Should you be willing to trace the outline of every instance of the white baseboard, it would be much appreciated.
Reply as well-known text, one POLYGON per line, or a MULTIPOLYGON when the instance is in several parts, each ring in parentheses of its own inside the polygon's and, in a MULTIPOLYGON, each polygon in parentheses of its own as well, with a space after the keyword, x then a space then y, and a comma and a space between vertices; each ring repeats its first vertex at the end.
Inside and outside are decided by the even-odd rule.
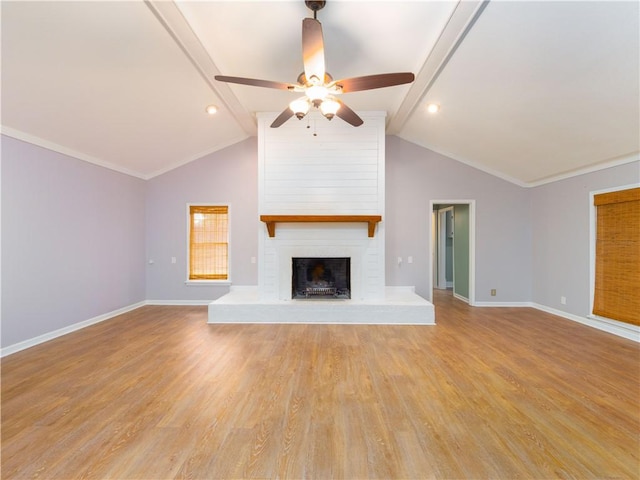
POLYGON ((572 314, 539 304, 533 303, 531 306, 536 309, 562 317, 621 337, 640 343, 640 327, 625 323, 607 319, 595 317, 584 317, 572 314))
POLYGON ((567 319, 594 328, 634 341, 640 343, 640 327, 625 323, 607 319, 589 316, 590 317, 584 317, 572 314, 550 307, 532 302, 477 302, 472 306, 483 307, 529 307, 567 319))
POLYGON ((470 304, 470 303, 468 298, 456 293, 455 294, 455 290, 453 293, 453 297, 464 302, 468 304, 470 304))
POLYGON ((48 341, 67 334, 87 327, 94 324, 107 320, 145 305, 145 300, 92 318, 33 338, 5 347, 0 350, 0 358, 26 349, 48 341))
POLYGON ((212 300, 208 299, 209 300, 148 300, 144 303, 147 305, 164 306, 205 306, 210 304, 212 300))
POLYGON ((480 302, 475 302, 472 306, 479 307, 530 307, 534 308, 534 304, 530 302, 490 302, 482 301, 480 302))

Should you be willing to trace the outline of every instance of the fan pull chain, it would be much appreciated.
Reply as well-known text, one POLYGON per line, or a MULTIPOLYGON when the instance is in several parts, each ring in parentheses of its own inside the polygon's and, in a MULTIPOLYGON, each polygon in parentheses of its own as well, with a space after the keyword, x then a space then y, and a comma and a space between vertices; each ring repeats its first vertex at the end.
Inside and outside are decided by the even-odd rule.
MULTIPOLYGON (((315 118, 313 124, 314 122, 313 136, 317 136, 316 129, 316 122, 315 118)), ((310 121, 309 117, 307 117, 307 124, 306 128, 309 129, 311 128, 310 121)))

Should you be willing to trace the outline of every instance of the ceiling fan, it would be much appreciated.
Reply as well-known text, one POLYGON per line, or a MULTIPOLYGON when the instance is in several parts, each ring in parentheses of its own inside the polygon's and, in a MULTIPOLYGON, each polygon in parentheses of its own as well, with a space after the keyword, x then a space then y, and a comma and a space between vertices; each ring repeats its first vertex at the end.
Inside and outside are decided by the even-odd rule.
POLYGON ((248 78, 219 75, 214 76, 216 80, 231 83, 286 90, 305 95, 293 101, 289 105, 271 124, 272 129, 282 125, 291 117, 295 115, 298 119, 302 119, 312 107, 319 108, 323 115, 330 121, 335 115, 356 127, 363 124, 363 120, 349 107, 336 97, 340 94, 399 85, 413 82, 415 78, 414 74, 409 72, 379 74, 336 80, 325 70, 324 43, 321 23, 317 19, 317 11, 325 6, 326 0, 305 0, 306 6, 314 12, 314 18, 304 18, 302 25, 302 46, 304 71, 297 77, 297 83, 287 83, 248 78))

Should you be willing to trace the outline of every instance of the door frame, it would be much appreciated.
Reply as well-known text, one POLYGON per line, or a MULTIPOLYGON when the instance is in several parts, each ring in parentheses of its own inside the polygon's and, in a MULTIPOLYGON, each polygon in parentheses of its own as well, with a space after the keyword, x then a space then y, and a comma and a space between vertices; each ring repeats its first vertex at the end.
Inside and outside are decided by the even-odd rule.
MULTIPOLYGON (((433 220, 434 210, 434 205, 443 204, 448 205, 456 205, 465 204, 469 206, 469 296, 468 303, 472 306, 476 305, 475 296, 475 290, 476 276, 475 272, 476 228, 476 201, 473 199, 435 199, 429 201, 429 210, 430 218, 428 222, 431 229, 435 227, 433 220)), ((433 231, 428 235, 429 241, 429 254, 427 258, 431 258, 428 275, 428 289, 429 301, 433 302, 434 274, 437 270, 434 265, 437 260, 436 250, 437 246, 436 244, 439 240, 433 231)), ((439 215, 435 218, 439 219, 439 215)))

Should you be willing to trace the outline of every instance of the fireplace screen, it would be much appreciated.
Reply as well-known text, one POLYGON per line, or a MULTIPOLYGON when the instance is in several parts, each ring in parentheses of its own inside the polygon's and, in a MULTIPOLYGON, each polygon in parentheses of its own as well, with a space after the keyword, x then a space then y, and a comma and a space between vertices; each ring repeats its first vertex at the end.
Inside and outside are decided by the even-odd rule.
POLYGON ((316 299, 351 299, 350 284, 350 258, 292 258, 292 299, 299 299, 311 298, 316 299))

